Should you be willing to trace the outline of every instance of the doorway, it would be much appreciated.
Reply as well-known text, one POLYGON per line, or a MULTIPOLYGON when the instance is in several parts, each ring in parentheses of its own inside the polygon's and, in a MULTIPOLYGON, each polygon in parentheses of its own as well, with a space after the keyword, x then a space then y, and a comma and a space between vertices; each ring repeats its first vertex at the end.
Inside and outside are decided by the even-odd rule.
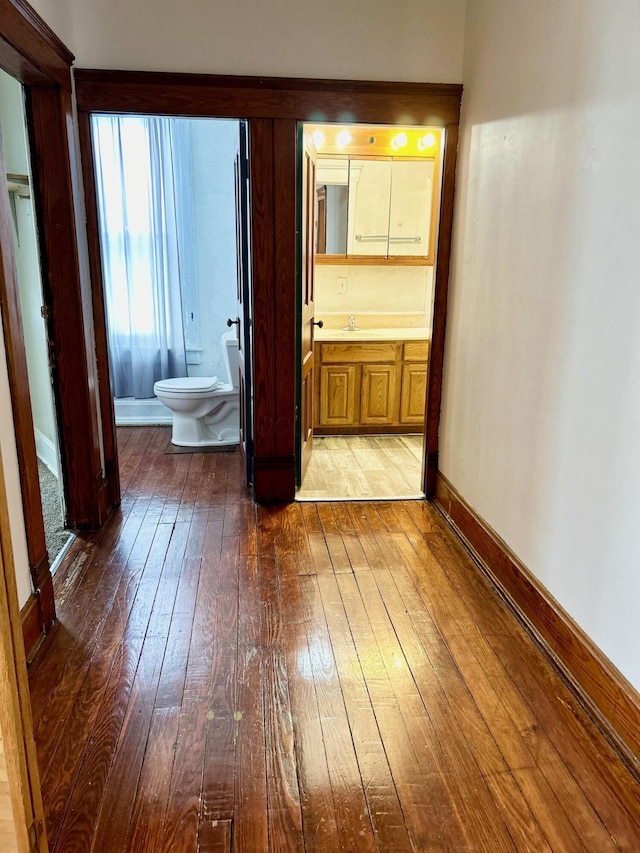
POLYGON ((442 174, 443 128, 370 125, 306 124, 301 129, 300 245, 299 252, 300 427, 297 498, 301 500, 423 498, 423 455, 427 380, 434 300, 435 261, 442 174))
POLYGON ((149 115, 100 114, 90 118, 111 391, 116 426, 167 426, 166 453, 240 452, 250 459, 250 443, 245 436, 248 419, 241 418, 241 400, 246 392, 250 360, 244 356, 250 347, 248 263, 246 133, 245 122, 227 119, 170 117, 149 115))
POLYGON ((38 225, 33 197, 23 89, 20 83, 4 71, 0 71, 0 121, 12 223, 19 301, 27 366, 32 422, 37 458, 38 476, 47 552, 52 573, 74 537, 66 528, 66 509, 63 468, 60 459, 58 416, 51 366, 50 343, 48 338, 38 243, 38 225))

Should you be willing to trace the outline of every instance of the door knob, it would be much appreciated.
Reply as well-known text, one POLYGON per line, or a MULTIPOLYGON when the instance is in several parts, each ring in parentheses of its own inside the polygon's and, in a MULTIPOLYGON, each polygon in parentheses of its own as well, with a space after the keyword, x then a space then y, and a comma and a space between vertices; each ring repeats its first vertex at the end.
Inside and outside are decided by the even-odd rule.
POLYGON ((240 321, 239 317, 234 320, 228 317, 227 322, 227 326, 230 327, 233 325, 239 325, 240 321))
POLYGON ((320 327, 318 328, 323 328, 324 324, 322 320, 318 321, 313 321, 313 325, 320 327))

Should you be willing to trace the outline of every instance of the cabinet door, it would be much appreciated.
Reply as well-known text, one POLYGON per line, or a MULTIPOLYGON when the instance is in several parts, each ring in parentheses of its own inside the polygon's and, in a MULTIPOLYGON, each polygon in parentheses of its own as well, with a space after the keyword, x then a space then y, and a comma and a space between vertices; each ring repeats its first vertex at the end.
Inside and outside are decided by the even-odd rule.
POLYGON ((413 161, 409 160, 394 160, 392 170, 391 195, 389 227, 389 256, 429 256, 431 220, 433 197, 434 161, 430 160, 413 161))
POLYGON ((358 368, 354 365, 322 365, 320 369, 320 426, 352 426, 357 424, 356 385, 358 368))
POLYGON ((348 246, 347 250, 349 255, 366 255, 386 257, 388 252, 389 212, 391 189, 391 174, 392 164, 391 160, 363 160, 349 159, 350 170, 348 202, 348 246))
POLYGON ((363 364, 362 370, 361 388, 362 392, 361 415, 361 423, 365 425, 397 423, 397 368, 395 364, 363 364))
POLYGON ((402 365, 402 375, 400 409, 400 423, 405 424, 424 424, 425 418, 427 367, 426 363, 410 363, 402 365))

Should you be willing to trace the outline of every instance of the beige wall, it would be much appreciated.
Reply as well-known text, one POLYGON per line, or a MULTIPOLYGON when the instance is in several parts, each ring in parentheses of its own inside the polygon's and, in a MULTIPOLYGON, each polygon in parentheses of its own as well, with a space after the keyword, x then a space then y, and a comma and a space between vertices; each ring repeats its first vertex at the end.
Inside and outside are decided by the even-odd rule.
POLYGON ((400 266, 374 265, 329 265, 317 264, 315 271, 315 315, 331 328, 335 325, 331 318, 354 314, 359 321, 369 318, 367 327, 384 326, 426 326, 430 328, 431 318, 433 267, 404 265, 400 266))
POLYGON ((640 172, 637 141, 640 135, 640 11, 637 1, 554 0, 478 0, 469 4, 466 35, 462 134, 459 158, 441 445, 441 470, 636 687, 640 688, 640 393, 640 284, 640 209, 636 201, 640 172))
POLYGON ((72 23, 71 16, 70 4, 69 0, 30 0, 30 4, 41 16, 58 37, 62 40, 69 49, 73 49, 72 23))
POLYGON ((136 0, 135 4, 127 0, 69 0, 73 22, 72 46, 79 67, 91 67, 233 74, 412 81, 457 82, 461 80, 465 0, 346 0, 326 0, 321 4, 306 0, 186 0, 136 0))

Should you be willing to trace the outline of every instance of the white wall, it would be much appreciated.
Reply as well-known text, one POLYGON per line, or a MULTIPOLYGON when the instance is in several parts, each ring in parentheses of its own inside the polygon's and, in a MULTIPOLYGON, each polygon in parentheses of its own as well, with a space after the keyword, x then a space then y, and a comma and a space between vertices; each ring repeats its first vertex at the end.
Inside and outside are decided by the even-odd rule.
POLYGON ((640 345, 640 238, 638 139, 640 135, 640 9, 636 0, 537 0, 477 0, 468 7, 464 75, 463 121, 459 161, 441 441, 441 470, 636 687, 640 688, 640 345))
POLYGON ((203 348, 201 364, 188 367, 189 376, 208 376, 215 375, 227 381, 220 338, 228 329, 226 322, 228 318, 235 318, 237 313, 236 222, 234 175, 234 161, 239 137, 238 121, 192 120, 190 124, 192 166, 194 175, 193 192, 196 263, 200 341, 203 348))
POLYGON ((465 0, 328 0, 320 4, 306 0, 220 0, 214 3, 209 0, 136 0, 103 0, 99 3, 85 0, 70 0, 73 28, 73 45, 79 67, 85 67, 259 75, 411 81, 459 82, 461 76, 465 0))
POLYGON ((370 327, 382 326, 401 327, 410 326, 431 327, 431 316, 433 267, 422 266, 354 265, 317 264, 315 270, 315 315, 330 328, 346 323, 346 316, 355 315, 359 325, 370 327), (341 292, 341 281, 347 290, 341 292), (336 318, 340 318, 339 323, 332 322, 336 318))

